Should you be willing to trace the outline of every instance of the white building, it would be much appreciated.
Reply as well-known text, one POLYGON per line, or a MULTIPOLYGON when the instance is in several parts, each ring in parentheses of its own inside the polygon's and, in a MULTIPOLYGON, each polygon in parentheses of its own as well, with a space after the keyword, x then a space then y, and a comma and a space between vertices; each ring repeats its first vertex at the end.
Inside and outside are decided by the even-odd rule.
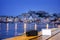
POLYGON ((8 17, 7 18, 7 22, 14 22, 14 17, 10 16, 8 17))

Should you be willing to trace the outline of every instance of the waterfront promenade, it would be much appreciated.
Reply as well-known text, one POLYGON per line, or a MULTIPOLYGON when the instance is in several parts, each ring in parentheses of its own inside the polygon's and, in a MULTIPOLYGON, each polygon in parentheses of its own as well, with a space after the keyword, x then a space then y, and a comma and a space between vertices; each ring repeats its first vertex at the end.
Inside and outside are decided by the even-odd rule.
POLYGON ((42 36, 41 30, 39 33, 38 31, 38 36, 32 36, 28 37, 24 34, 20 36, 13 37, 4 39, 5 40, 60 40, 59 35, 60 37, 60 28, 53 28, 51 29, 52 31, 51 30, 52 34, 51 36, 42 36))

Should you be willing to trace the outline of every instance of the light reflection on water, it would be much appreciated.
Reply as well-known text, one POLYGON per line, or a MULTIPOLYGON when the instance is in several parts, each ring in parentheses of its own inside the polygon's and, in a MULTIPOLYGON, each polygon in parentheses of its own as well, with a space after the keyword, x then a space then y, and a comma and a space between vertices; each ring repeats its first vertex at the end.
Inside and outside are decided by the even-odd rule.
MULTIPOLYGON (((0 23, 0 32, 1 32, 0 35, 3 40, 3 38, 13 37, 14 36, 20 35, 24 33, 24 23, 17 23, 18 25, 17 25, 17 29, 15 29, 15 23, 9 23, 8 30, 7 30, 7 23, 0 23), (7 31, 8 31, 8 32, 7 31), (17 33, 16 32, 17 32, 17 33), (16 34, 15 34, 16 33, 16 34)), ((34 30, 35 23, 27 23, 27 28, 26 28, 26 31, 29 31, 29 30, 34 30)), ((38 31, 41 31, 42 28, 46 28, 46 24, 43 23, 37 24, 37 29, 38 31)), ((53 24, 51 24, 49 25, 49 28, 53 28, 53 24)))

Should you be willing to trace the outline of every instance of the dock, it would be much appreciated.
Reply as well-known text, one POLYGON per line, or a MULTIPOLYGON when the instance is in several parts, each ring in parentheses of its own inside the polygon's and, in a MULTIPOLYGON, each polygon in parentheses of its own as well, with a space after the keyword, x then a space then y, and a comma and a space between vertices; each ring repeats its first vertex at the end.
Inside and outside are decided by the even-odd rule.
POLYGON ((51 30, 52 34, 53 35, 49 36, 44 35, 43 37, 41 30, 39 33, 38 31, 38 36, 31 36, 27 37, 26 34, 23 34, 23 35, 10 38, 2 39, 5 40, 60 40, 59 36, 60 38, 60 28, 53 28, 51 29, 52 31, 51 30))

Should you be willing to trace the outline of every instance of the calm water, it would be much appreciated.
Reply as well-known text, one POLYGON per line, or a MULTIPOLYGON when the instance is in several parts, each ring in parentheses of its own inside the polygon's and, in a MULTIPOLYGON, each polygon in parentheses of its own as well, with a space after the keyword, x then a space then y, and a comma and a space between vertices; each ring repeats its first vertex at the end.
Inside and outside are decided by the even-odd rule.
MULTIPOLYGON (((15 29, 15 23, 9 23, 8 30, 7 29, 7 23, 0 23, 0 39, 2 39, 12 37, 20 35, 24 33, 24 23, 17 23, 18 25, 17 24, 17 29, 15 29)), ((37 24, 37 30, 40 31, 42 30, 40 29, 46 28, 46 23, 41 23, 37 24)), ((33 30, 34 30, 34 24, 36 23, 27 23, 27 26, 26 31, 33 30)), ((53 26, 52 22, 50 25, 49 23, 49 28, 54 28, 56 26, 53 26)))

